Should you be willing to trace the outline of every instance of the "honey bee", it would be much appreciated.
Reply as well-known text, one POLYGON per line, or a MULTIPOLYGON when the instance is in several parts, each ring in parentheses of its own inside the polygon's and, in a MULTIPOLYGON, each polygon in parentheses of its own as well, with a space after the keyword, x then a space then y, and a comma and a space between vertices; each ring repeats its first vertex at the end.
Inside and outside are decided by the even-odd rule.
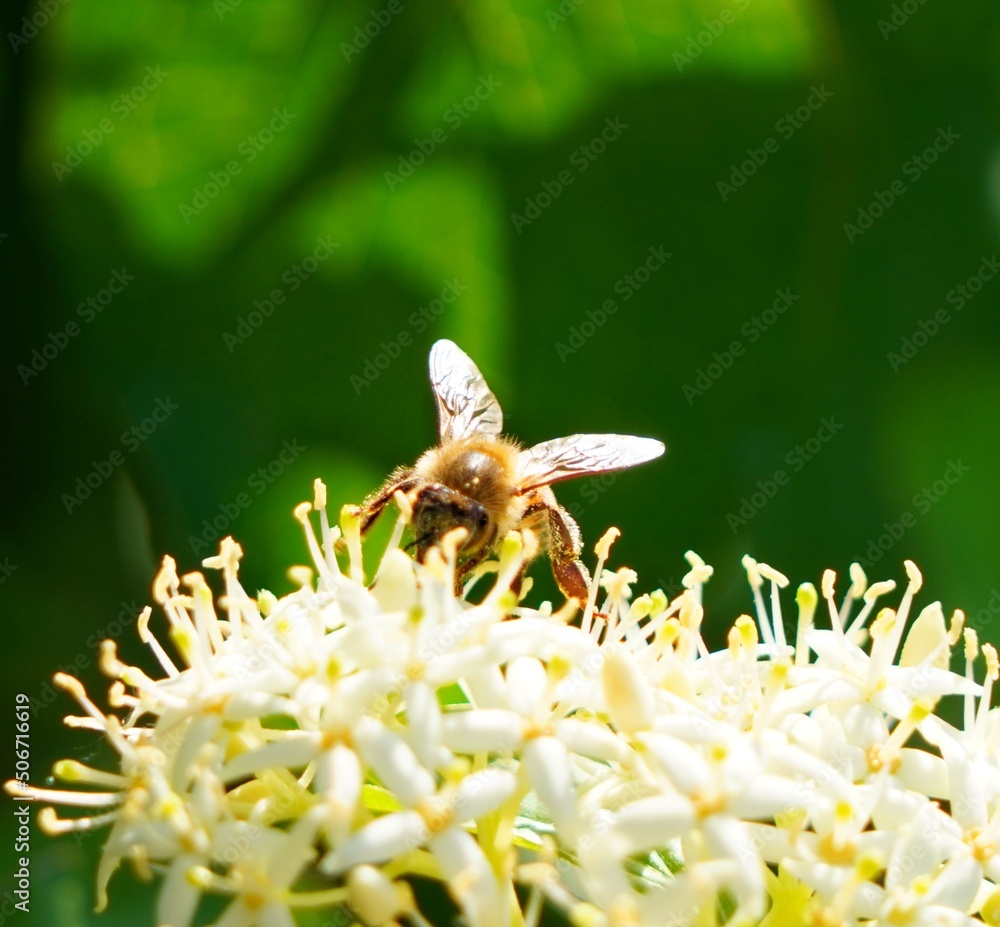
POLYGON ((567 479, 627 468, 659 457, 666 449, 660 440, 617 434, 578 434, 550 440, 524 450, 515 440, 501 435, 503 421, 500 405, 473 361, 454 342, 439 339, 430 350, 429 371, 438 413, 439 445, 424 452, 412 466, 401 466, 392 472, 382 487, 366 498, 361 511, 361 533, 369 529, 398 490, 406 495, 412 509, 411 525, 418 559, 422 561, 429 549, 451 530, 460 526, 469 532, 460 551, 460 565, 455 582, 459 589, 471 570, 497 548, 510 530, 529 528, 539 537, 539 551, 548 553, 556 583, 566 596, 585 603, 591 582, 588 570, 580 559, 582 540, 578 524, 557 501, 549 485, 567 479))

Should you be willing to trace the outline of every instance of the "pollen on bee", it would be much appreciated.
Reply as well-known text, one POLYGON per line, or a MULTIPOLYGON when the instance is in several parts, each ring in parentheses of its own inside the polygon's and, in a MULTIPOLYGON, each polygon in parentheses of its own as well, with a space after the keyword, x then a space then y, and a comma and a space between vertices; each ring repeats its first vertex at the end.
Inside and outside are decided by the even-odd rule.
POLYGON ((529 561, 535 557, 539 551, 540 545, 537 534, 531 528, 523 528, 521 532, 523 540, 523 555, 526 561, 529 561))

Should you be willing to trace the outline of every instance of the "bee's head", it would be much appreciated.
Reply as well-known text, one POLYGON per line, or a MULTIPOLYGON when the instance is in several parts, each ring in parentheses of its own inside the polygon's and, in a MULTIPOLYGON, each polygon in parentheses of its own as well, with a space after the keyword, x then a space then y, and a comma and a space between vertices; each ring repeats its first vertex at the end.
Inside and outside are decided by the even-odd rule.
POLYGON ((439 483, 432 483, 421 487, 414 493, 412 527, 415 537, 413 543, 417 548, 419 560, 423 560, 427 550, 439 542, 444 535, 455 528, 463 527, 470 533, 462 549, 463 553, 472 553, 479 549, 489 538, 489 517, 482 505, 459 492, 439 483))

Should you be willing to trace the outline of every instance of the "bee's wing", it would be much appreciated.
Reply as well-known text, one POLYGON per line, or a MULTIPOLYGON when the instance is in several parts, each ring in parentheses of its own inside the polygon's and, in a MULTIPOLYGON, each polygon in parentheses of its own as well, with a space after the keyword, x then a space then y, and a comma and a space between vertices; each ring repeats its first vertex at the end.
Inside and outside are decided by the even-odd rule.
POLYGON ((522 492, 571 478, 627 468, 657 458, 665 452, 665 445, 658 440, 628 435, 604 434, 577 434, 544 442, 521 452, 518 458, 518 488, 522 492))
POLYGON ((476 434, 499 435, 502 429, 502 412, 499 404, 473 361, 452 341, 443 339, 436 342, 431 349, 429 363, 430 377, 435 397, 438 414, 439 437, 442 444, 476 434))

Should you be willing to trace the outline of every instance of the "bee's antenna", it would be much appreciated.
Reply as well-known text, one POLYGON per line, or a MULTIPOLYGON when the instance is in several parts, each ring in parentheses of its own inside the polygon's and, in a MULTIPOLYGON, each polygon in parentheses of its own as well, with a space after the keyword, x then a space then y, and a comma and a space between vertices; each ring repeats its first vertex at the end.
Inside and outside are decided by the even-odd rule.
POLYGON ((416 538, 404 546, 404 550, 409 550, 424 544, 425 542, 429 542, 433 537, 432 533, 429 532, 416 538))

